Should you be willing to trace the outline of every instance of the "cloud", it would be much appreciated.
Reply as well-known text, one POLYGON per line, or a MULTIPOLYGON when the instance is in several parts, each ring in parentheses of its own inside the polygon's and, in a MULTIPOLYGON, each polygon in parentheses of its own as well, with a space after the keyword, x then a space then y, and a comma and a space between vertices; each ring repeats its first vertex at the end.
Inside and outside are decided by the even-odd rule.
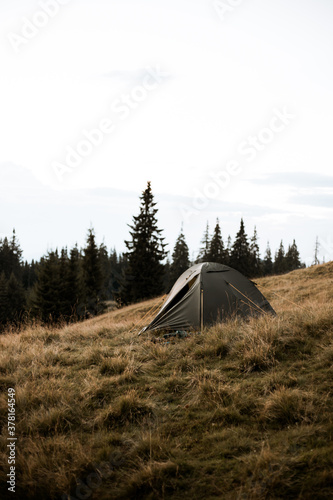
POLYGON ((318 207, 333 208, 333 194, 308 193, 310 194, 299 194, 291 197, 289 200, 291 203, 311 206, 318 207))
POLYGON ((276 172, 264 176, 259 178, 254 178, 250 180, 256 184, 263 185, 284 185, 292 187, 305 188, 309 187, 314 188, 322 187, 324 188, 333 187, 333 176, 326 175, 313 173, 299 172, 276 172))
POLYGON ((112 70, 106 73, 102 74, 102 78, 114 79, 129 82, 131 82, 139 80, 141 81, 147 71, 143 68, 138 68, 140 69, 132 70, 112 70))
MULTIPOLYGON (((147 74, 147 69, 149 69, 148 65, 147 68, 139 68, 131 70, 112 70, 106 73, 102 74, 102 78, 110 79, 118 81, 122 83, 127 83, 133 85, 138 84, 142 84, 144 78, 147 74)), ((164 75, 162 79, 166 80, 170 78, 170 75, 164 75)), ((150 69, 154 69, 153 65, 150 69)))
POLYGON ((105 79, 113 80, 114 82, 122 85, 126 84, 132 87, 138 85, 142 85, 147 75, 154 73, 157 77, 161 77, 164 83, 173 78, 173 74, 170 73, 169 70, 163 69, 161 65, 157 64, 147 65, 147 66, 143 68, 139 68, 131 70, 112 70, 108 72, 101 75, 100 76, 105 79))
MULTIPOLYGON (((260 217, 278 213, 282 214, 290 212, 283 208, 270 207, 266 205, 259 205, 243 203, 236 201, 235 202, 223 201, 219 199, 210 199, 206 205, 204 200, 199 200, 194 198, 188 197, 175 196, 165 195, 164 199, 160 195, 160 199, 171 202, 174 206, 178 205, 179 209, 183 211, 184 214, 192 212, 195 214, 207 214, 207 217, 215 214, 215 217, 227 217, 235 215, 242 217, 260 217), (202 209, 199 208, 202 203, 202 209)), ((193 215, 192 219, 196 219, 196 215, 193 215)))
POLYGON ((110 198, 114 197, 118 198, 123 196, 126 195, 126 197, 133 197, 138 198, 138 192, 130 191, 125 191, 118 189, 106 187, 105 188, 101 187, 97 187, 99 188, 83 189, 82 192, 86 194, 85 195, 94 197, 105 198, 110 198))
POLYGON ((9 188, 16 189, 19 187, 26 188, 38 188, 42 185, 37 179, 33 173, 29 169, 15 164, 11 162, 2 162, 0 165, 0 192, 2 191, 5 193, 9 188))

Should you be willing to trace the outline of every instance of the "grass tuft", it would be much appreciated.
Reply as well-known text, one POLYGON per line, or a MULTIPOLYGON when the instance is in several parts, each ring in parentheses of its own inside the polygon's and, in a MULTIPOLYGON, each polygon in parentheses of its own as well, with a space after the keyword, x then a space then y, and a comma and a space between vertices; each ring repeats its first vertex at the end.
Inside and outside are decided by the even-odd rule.
POLYGON ((104 359, 101 364, 100 367, 100 373, 103 375, 118 375, 123 374, 127 366, 127 361, 121 358, 111 358, 109 359, 104 359))
POLYGON ((297 389, 292 389, 283 387, 278 389, 270 395, 268 396, 261 414, 261 418, 264 422, 283 427, 289 425, 293 425, 297 423, 309 423, 314 420, 315 413, 314 398, 311 393, 297 389))
POLYGON ((130 390, 128 393, 117 398, 114 403, 103 410, 98 416, 96 421, 97 425, 106 427, 107 428, 129 424, 138 424, 143 420, 147 420, 148 418, 153 417, 153 406, 140 398, 135 390, 130 390))

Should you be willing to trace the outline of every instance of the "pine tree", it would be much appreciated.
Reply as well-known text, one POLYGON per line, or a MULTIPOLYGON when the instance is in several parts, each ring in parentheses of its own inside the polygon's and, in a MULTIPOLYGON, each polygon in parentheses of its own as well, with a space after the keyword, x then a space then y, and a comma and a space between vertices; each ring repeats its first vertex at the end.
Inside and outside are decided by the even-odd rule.
POLYGON ((9 279, 11 274, 14 273, 17 279, 21 279, 22 269, 22 251, 16 238, 15 228, 13 231, 12 239, 9 242, 6 236, 4 240, 0 240, 0 273, 4 270, 7 281, 9 279))
POLYGON ((262 273, 260 257, 260 251, 258 243, 258 239, 256 227, 254 227, 254 233, 250 241, 250 263, 251 261, 250 268, 251 268, 250 275, 253 277, 259 277, 262 273))
POLYGON ((127 303, 153 297, 162 293, 163 289, 163 285, 164 267, 162 263, 167 254, 165 250, 164 238, 161 236, 162 230, 158 228, 156 215, 158 211, 151 188, 151 183, 147 182, 147 187, 140 197, 141 203, 139 215, 133 217, 133 224, 129 225, 131 241, 124 241, 128 250, 127 254, 128 264, 124 277, 119 296, 122 303, 127 303))
POLYGON ((226 265, 230 265, 232 249, 232 240, 230 235, 228 235, 227 243, 226 254, 226 265))
POLYGON ((23 267, 22 260, 22 251, 16 237, 15 229, 13 229, 13 234, 10 242, 7 237, 0 239, 0 273, 1 277, 0 284, 0 323, 3 325, 7 323, 17 323, 22 315, 25 308, 26 299, 22 284, 23 267))
POLYGON ((225 265, 228 260, 226 248, 225 250, 219 222, 219 219, 217 219, 212 238, 209 244, 209 249, 207 257, 207 261, 220 263, 225 265))
POLYGON ((39 271, 41 266, 40 262, 32 260, 30 264, 26 261, 23 267, 22 272, 22 283, 24 288, 26 292, 26 308, 32 316, 36 313, 36 294, 39 271))
POLYGON ((118 301, 119 297, 119 293, 123 277, 127 263, 127 257, 123 254, 117 255, 116 249, 112 249, 110 253, 109 259, 110 267, 110 279, 111 299, 118 301))
POLYGON ((104 310, 103 297, 103 278, 99 251, 95 241, 95 237, 94 230, 91 228, 88 233, 86 246, 83 251, 82 265, 83 275, 84 299, 85 310, 87 315, 95 315, 102 312, 104 310))
POLYGON ((59 301, 57 305, 59 317, 67 322, 72 320, 79 315, 77 315, 77 311, 79 291, 79 253, 76 245, 70 252, 70 258, 66 247, 61 250, 59 261, 59 271, 60 281, 58 298, 59 296, 59 301))
POLYGON ((283 243, 283 241, 281 240, 279 249, 278 250, 275 255, 274 265, 273 266, 273 270, 275 274, 282 274, 286 272, 287 272, 287 268, 285 254, 283 243))
POLYGON ((59 284, 58 297, 57 310, 59 317, 63 318, 67 320, 71 314, 71 307, 69 301, 68 295, 69 289, 67 281, 68 277, 68 255, 67 248, 62 248, 60 254, 58 265, 59 279, 59 284))
POLYGON ((270 250, 269 242, 267 242, 267 246, 264 259, 263 266, 263 272, 264 276, 267 276, 272 275, 273 271, 273 265, 271 249, 270 250))
POLYGON ((171 278, 170 276, 171 264, 169 256, 169 254, 166 259, 166 261, 164 265, 164 270, 163 285, 163 289, 164 293, 168 293, 172 287, 174 283, 171 278))
POLYGON ((23 287, 27 290, 33 287, 33 286, 37 280, 37 270, 38 264, 33 259, 30 264, 26 261, 25 262, 22 267, 22 281, 23 287))
POLYGON ((16 232, 14 228, 12 238, 9 245, 11 254, 11 263, 10 274, 14 273, 16 277, 16 278, 20 279, 21 278, 22 268, 22 253, 23 253, 21 249, 18 241, 16 237, 16 232))
POLYGON ((208 261, 209 249, 210 245, 209 224, 207 220, 206 227, 203 237, 201 241, 201 248, 200 248, 198 256, 195 263, 206 262, 208 261))
POLYGON ((34 288, 30 294, 33 304, 33 313, 43 321, 47 323, 55 323, 59 321, 70 321, 75 313, 75 307, 77 303, 78 283, 78 270, 75 263, 74 269, 72 259, 72 250, 71 253, 71 260, 68 256, 67 248, 62 248, 59 257, 58 250, 50 251, 46 257, 42 258, 40 264, 38 272, 38 280, 34 288))
POLYGON ((233 245, 230 259, 230 263, 231 267, 237 270, 243 274, 248 277, 250 276, 251 267, 250 256, 250 250, 247 235, 245 232, 245 228, 244 224, 243 219, 241 219, 240 228, 237 234, 233 245))
POLYGON ((4 272, 5 273, 5 277, 8 281, 10 275, 12 271, 12 253, 11 251, 7 236, 2 240, 0 240, 0 273, 4 272))
POLYGON ((170 267, 169 284, 169 289, 182 273, 190 267, 189 254, 189 249, 187 244, 185 240, 185 237, 183 233, 183 229, 182 229, 176 241, 172 256, 172 262, 170 267))
POLYGON ((57 322, 61 316, 59 309, 61 288, 60 268, 58 250, 54 251, 49 251, 47 256, 41 259, 40 266, 38 273, 38 280, 35 289, 35 297, 33 309, 35 315, 39 316, 41 320, 47 323, 57 322))
POLYGON ((112 293, 111 269, 111 263, 109 258, 109 254, 106 246, 104 242, 100 244, 98 251, 102 275, 103 277, 103 285, 101 295, 101 297, 105 300, 111 299, 112 293))
POLYGON ((81 256, 79 251, 77 245, 70 250, 68 266, 68 271, 66 283, 67 285, 67 298, 70 305, 70 317, 72 318, 79 317, 78 310, 79 305, 82 301, 83 298, 79 288, 80 280, 80 260, 81 256))
POLYGON ((8 310, 10 306, 8 298, 7 285, 7 281, 4 270, 0 274, 0 327, 1 327, 5 326, 8 320, 8 310))
POLYGON ((7 318, 10 323, 14 323, 18 324, 22 318, 26 305, 26 299, 24 289, 22 284, 18 280, 13 272, 12 273, 7 284, 7 297, 8 303, 7 318))
POLYGON ((295 241, 294 239, 292 245, 288 247, 288 251, 287 251, 285 259, 286 261, 286 265, 287 271, 291 271, 294 270, 299 269, 303 267, 300 260, 300 255, 295 241))

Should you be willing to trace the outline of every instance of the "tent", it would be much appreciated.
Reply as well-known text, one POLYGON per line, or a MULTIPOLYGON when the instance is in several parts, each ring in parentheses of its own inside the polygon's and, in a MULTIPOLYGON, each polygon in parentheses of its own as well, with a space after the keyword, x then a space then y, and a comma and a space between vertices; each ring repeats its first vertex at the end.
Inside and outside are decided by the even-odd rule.
POLYGON ((269 303, 257 288, 255 284, 239 272, 225 265, 209 262, 204 262, 192 266, 181 275, 175 283, 161 308, 153 320, 141 331, 152 330, 181 330, 190 328, 199 329, 239 314, 244 317, 269 313, 275 315, 275 312, 269 303))

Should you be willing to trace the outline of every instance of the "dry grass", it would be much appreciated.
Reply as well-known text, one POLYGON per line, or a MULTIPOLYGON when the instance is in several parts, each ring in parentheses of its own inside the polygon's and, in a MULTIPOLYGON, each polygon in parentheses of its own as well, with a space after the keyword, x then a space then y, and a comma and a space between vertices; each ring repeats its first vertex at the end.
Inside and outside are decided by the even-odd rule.
POLYGON ((18 333, 10 332, 0 337, 0 423, 2 430, 0 441, 0 497, 9 498, 5 486, 7 469, 6 428, 7 388, 15 386, 17 408, 17 498, 51 500, 59 498, 122 499, 212 498, 237 499, 332 498, 332 449, 333 281, 333 262, 283 276, 259 279, 260 287, 278 313, 277 318, 265 317, 244 321, 234 320, 172 343, 151 343, 149 334, 138 337, 139 321, 157 301, 149 301, 111 312, 83 323, 57 328, 47 328, 36 325, 18 333))

